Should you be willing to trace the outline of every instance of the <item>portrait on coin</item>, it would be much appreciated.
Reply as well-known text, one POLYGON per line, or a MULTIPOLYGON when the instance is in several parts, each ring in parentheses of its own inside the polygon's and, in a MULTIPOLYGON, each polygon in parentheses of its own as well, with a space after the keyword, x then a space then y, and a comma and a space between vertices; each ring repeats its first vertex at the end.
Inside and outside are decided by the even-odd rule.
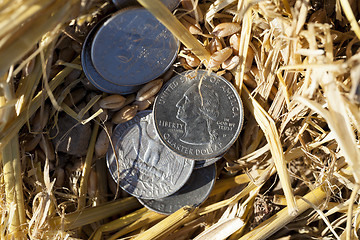
POLYGON ((212 143, 217 137, 216 130, 212 128, 212 122, 217 120, 219 113, 219 97, 216 91, 212 86, 207 84, 204 82, 194 84, 185 92, 180 100, 175 104, 178 109, 176 118, 185 123, 185 130, 183 135, 178 139, 185 143, 195 145, 200 145, 212 143))

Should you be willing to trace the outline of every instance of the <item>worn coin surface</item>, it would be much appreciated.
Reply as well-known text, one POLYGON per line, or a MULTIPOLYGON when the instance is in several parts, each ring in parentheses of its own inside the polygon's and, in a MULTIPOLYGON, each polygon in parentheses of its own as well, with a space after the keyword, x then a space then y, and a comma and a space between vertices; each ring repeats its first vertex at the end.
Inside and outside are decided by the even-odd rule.
POLYGON ((86 39, 83 45, 81 56, 81 61, 83 70, 87 78, 90 82, 92 84, 97 88, 102 91, 109 93, 122 94, 127 94, 137 92, 143 85, 133 86, 123 86, 114 84, 108 81, 101 76, 96 70, 92 62, 91 55, 91 45, 94 35, 101 25, 106 19, 104 20, 100 22, 91 30, 86 39))
MULTIPOLYGON (((136 0, 112 0, 112 1, 116 7, 120 9, 120 8, 127 7, 138 3, 137 2, 136 0)), ((180 1, 181 0, 161 0, 162 3, 171 11, 173 10, 179 5, 180 1)))
POLYGON ((206 167, 212 165, 222 158, 223 155, 216 157, 203 160, 196 160, 195 163, 194 169, 197 169, 206 167))
POLYGON ((195 162, 182 157, 174 153, 162 144, 155 131, 152 121, 152 115, 150 110, 140 112, 131 120, 125 123, 120 124, 115 128, 112 139, 115 149, 116 157, 111 147, 107 153, 107 161, 108 167, 113 178, 124 190, 136 197, 147 199, 154 199, 166 197, 174 193, 182 187, 190 177, 195 162))
POLYGON ((147 9, 133 7, 119 11, 110 18, 105 21, 96 33, 92 42, 91 53, 91 57, 94 67, 101 76, 114 84, 125 86, 132 86, 146 83, 158 77, 166 71, 172 64, 176 58, 179 46, 179 42, 166 27, 161 24, 147 9))
POLYGON ((143 205, 151 210, 155 211, 162 214, 169 214, 173 213, 182 207, 187 206, 198 206, 207 199, 214 185, 215 181, 216 173, 216 169, 215 164, 199 169, 194 170, 190 178, 186 184, 178 191, 174 194, 165 198, 159 199, 138 199, 143 205))
POLYGON ((170 79, 160 92, 155 100, 153 113, 156 130, 164 144, 172 150, 182 156, 192 159, 199 160, 217 157, 223 153, 234 143, 238 136, 242 127, 243 121, 243 108, 241 100, 234 87, 225 79, 213 73, 209 74, 203 70, 197 70, 195 71, 187 71, 170 79))

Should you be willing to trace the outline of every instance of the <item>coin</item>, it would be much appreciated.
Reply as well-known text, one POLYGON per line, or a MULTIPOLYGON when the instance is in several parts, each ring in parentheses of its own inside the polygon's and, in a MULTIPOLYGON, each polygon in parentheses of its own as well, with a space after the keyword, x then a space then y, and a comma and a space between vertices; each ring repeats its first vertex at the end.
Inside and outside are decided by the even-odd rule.
POLYGON ((90 83, 94 85, 98 89, 107 93, 124 94, 128 94, 136 92, 142 87, 142 85, 134 86, 124 86, 116 85, 108 81, 101 76, 96 70, 93 65, 91 58, 91 43, 95 34, 97 30, 106 19, 100 22, 91 30, 86 39, 83 45, 81 57, 82 68, 86 76, 90 83))
POLYGON ((197 169, 206 167, 214 164, 219 160, 221 159, 223 155, 213 158, 202 160, 195 160, 195 164, 194 169, 197 169))
POLYGON ((241 100, 234 87, 226 79, 213 73, 209 74, 203 70, 197 70, 195 71, 187 71, 170 79, 160 92, 155 100, 153 116, 156 130, 163 143, 173 151, 180 155, 191 159, 200 160, 217 157, 223 153, 234 143, 238 136, 242 127, 243 121, 243 108, 241 100))
POLYGON ((126 191, 136 197, 147 199, 154 199, 166 197, 174 193, 182 187, 190 177, 194 165, 194 161, 178 156, 163 145, 157 135, 153 126, 151 110, 139 112, 132 120, 125 123, 120 124, 115 128, 112 139, 117 157, 118 162, 111 147, 107 153, 107 162, 109 170, 114 180, 126 191))
POLYGON ((166 27, 161 24, 150 12, 142 8, 130 8, 121 10, 105 21, 96 33, 92 42, 91 53, 91 58, 94 66, 98 73, 105 79, 115 84, 125 86, 132 86, 146 83, 158 77, 166 71, 172 64, 176 58, 179 46, 179 42, 166 27))
POLYGON ((207 199, 214 185, 215 181, 216 173, 216 169, 215 164, 199 169, 194 170, 191 176, 186 184, 178 191, 174 194, 170 196, 160 199, 138 199, 144 206, 153 211, 163 214, 169 214, 173 213, 179 209, 184 206, 198 206, 207 199))
MULTIPOLYGON (((116 7, 120 9, 121 8, 126 7, 128 6, 137 4, 137 1, 135 0, 112 0, 113 3, 116 7)), ((178 0, 161 0, 162 3, 171 11, 173 10, 179 5, 180 1, 178 0)))

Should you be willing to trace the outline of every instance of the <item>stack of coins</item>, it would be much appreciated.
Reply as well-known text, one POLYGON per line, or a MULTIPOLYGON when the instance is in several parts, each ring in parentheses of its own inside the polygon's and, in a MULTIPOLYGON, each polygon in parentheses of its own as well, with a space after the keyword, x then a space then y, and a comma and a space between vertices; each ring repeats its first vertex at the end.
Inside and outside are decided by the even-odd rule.
POLYGON ((107 164, 113 178, 125 191, 138 198, 141 203, 151 210, 165 214, 170 214, 184 206, 189 205, 198 206, 207 198, 215 182, 216 174, 215 164, 236 140, 240 132, 243 122, 243 108, 240 98, 232 85, 225 79, 215 74, 200 70, 184 72, 170 79, 160 92, 155 101, 153 110, 139 112, 133 119, 116 127, 112 139, 114 146, 115 152, 110 148, 107 154, 107 164))
POLYGON ((179 41, 149 12, 146 9, 138 7, 132 7, 120 10, 114 14, 103 19, 94 27, 87 37, 83 45, 82 55, 81 53, 83 71, 88 79, 94 86, 100 90, 108 93, 123 94, 127 94, 135 92, 140 89, 142 85, 157 78, 165 72, 172 64, 176 58, 179 47, 179 41))

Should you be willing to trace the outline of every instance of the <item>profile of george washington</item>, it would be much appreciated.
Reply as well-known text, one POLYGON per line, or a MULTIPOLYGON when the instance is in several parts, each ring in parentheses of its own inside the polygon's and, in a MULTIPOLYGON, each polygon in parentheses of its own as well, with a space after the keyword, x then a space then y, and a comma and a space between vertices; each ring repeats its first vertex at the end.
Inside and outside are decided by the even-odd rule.
POLYGON ((178 109, 176 118, 185 123, 185 130, 183 135, 178 139, 185 143, 195 145, 201 145, 211 143, 217 138, 217 133, 212 127, 212 122, 218 118, 219 114, 219 96, 213 87, 204 82, 193 84, 183 95, 181 99, 175 104, 178 109))

